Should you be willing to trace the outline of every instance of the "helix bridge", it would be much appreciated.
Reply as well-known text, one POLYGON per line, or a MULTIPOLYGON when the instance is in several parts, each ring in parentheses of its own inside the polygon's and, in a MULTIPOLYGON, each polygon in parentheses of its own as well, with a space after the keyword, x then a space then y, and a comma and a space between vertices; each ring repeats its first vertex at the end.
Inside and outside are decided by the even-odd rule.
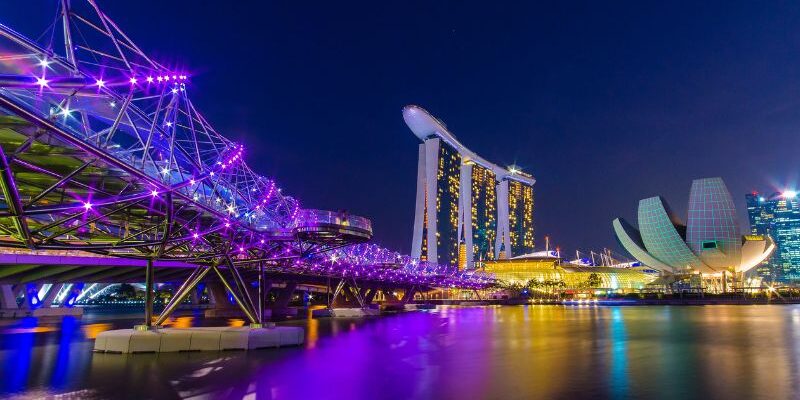
MULTIPOLYGON (((151 305, 154 271, 163 266, 183 266, 162 279, 183 282, 161 316, 165 317, 202 281, 212 279, 223 283, 253 323, 261 319, 248 288, 268 275, 344 281, 393 287, 481 289, 492 283, 492 278, 477 272, 460 272, 454 267, 426 263, 372 244, 372 227, 369 219, 342 212, 304 209, 298 200, 283 192, 276 180, 261 175, 246 164, 245 144, 231 141, 216 130, 191 101, 191 71, 159 63, 144 52, 94 2, 61 0, 52 23, 35 41, 2 24, 0 28, 0 248, 17 253, 70 255, 101 260, 91 265, 52 266, 52 274, 41 274, 40 280, 93 282, 93 278, 145 280, 151 305), (126 276, 107 272, 110 265, 127 263, 144 267, 126 276)), ((0 280, 14 277, 0 268, 0 280)))

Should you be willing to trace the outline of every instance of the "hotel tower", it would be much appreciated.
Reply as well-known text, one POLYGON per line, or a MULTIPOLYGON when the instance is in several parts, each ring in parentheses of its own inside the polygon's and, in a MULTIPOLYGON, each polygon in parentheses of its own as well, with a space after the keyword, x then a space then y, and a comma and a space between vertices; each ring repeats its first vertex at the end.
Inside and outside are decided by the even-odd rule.
POLYGON ((412 249, 412 256, 427 261, 457 266, 461 269, 474 268, 477 261, 507 258, 532 252, 534 247, 533 214, 533 192, 534 178, 515 167, 504 168, 489 162, 463 146, 447 128, 445 124, 420 107, 411 105, 403 109, 404 120, 411 130, 422 142, 419 146, 416 203, 412 249))

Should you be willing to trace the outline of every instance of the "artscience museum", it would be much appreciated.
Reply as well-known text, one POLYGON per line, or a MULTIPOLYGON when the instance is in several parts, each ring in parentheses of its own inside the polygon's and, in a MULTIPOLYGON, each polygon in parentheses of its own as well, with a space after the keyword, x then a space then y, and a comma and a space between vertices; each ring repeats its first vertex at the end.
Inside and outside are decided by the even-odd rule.
POLYGON ((692 182, 688 206, 688 218, 685 224, 672 212, 665 199, 659 196, 639 200, 638 210, 638 229, 623 219, 617 217, 613 222, 614 232, 621 245, 636 259, 649 266, 671 275, 701 274, 711 278, 722 277, 721 286, 726 287, 726 276, 730 276, 735 280, 770 256, 776 246, 768 236, 742 235, 732 198, 722 179, 717 177, 698 179, 692 182))

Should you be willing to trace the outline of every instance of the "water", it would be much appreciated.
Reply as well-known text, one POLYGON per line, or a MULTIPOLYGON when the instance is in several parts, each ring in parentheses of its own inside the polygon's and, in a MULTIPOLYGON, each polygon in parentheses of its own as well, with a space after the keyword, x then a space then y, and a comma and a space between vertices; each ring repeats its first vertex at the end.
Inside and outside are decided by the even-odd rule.
MULTIPOLYGON (((325 319, 288 322, 306 326, 307 341, 304 347, 235 352, 118 355, 92 353, 91 337, 100 331, 135 324, 137 320, 87 316, 83 320, 65 319, 62 325, 49 325, 32 319, 0 326, 0 396, 34 398, 61 395, 65 398, 190 398, 277 399, 447 399, 704 398, 794 398, 800 394, 800 306, 568 307, 542 306, 451 308, 362 319, 325 319)), ((212 323, 187 315, 175 322, 178 326, 212 323)), ((237 325, 242 320, 221 320, 213 323, 237 325)))

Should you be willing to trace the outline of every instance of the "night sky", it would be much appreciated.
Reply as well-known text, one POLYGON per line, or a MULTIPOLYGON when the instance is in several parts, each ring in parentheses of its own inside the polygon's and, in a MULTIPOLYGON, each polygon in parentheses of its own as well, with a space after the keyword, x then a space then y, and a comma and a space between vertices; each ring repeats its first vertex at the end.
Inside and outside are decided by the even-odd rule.
MULTIPOLYGON (((535 216, 537 246, 546 234, 565 250, 616 247, 610 220, 619 215, 634 223, 638 199, 662 193, 684 220, 691 179, 721 175, 733 194, 746 230, 744 193, 754 190, 769 192, 798 184, 800 161, 800 4, 791 2, 694 4, 623 2, 553 3, 453 1, 354 2, 308 1, 211 2, 195 1, 97 1, 140 47, 162 63, 184 67, 191 72, 190 95, 218 131, 246 145, 246 160, 258 171, 277 180, 306 207, 349 211, 372 218, 377 243, 408 253, 410 247, 414 206, 418 139, 406 128, 401 115, 402 106, 416 103, 441 118, 464 145, 499 165, 516 164, 537 178, 535 216)), ((52 20, 56 1, 7 0, 0 3, 0 21, 27 35, 37 37, 52 20)))

